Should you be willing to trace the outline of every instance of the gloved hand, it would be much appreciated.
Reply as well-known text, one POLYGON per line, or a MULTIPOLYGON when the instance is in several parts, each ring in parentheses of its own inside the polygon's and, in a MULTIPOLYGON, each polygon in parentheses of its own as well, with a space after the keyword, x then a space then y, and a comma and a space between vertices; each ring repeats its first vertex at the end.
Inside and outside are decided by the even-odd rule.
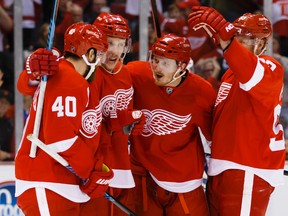
POLYGON ((139 110, 117 110, 117 118, 111 118, 107 121, 108 129, 112 132, 117 130, 122 129, 125 134, 129 134, 132 132, 134 135, 141 134, 146 121, 145 119, 145 115, 139 110))
POLYGON ((86 183, 80 186, 80 189, 85 193, 91 198, 96 198, 103 197, 108 188, 110 182, 114 175, 113 171, 100 160, 96 163, 95 168, 91 173, 89 178, 86 182, 86 183))
POLYGON ((229 40, 234 36, 235 32, 235 28, 232 23, 229 22, 225 20, 225 19, 218 11, 213 8, 201 6, 195 6, 193 7, 192 8, 192 13, 189 14, 188 19, 189 26, 193 28, 194 30, 198 30, 200 28, 204 28, 208 35, 212 38, 215 45, 219 45, 219 36, 223 41, 227 41, 229 40))
POLYGON ((126 134, 130 134, 132 131, 132 134, 137 135, 141 135, 146 121, 145 116, 140 110, 124 110, 122 111, 118 111, 117 114, 119 121, 120 124, 123 128, 123 132, 126 134))
POLYGON ((59 51, 53 48, 53 51, 50 51, 44 48, 40 48, 30 54, 26 61, 26 63, 25 68, 30 80, 38 80, 43 75, 51 76, 58 72, 59 68, 59 61, 57 61, 57 59, 60 55, 59 51))

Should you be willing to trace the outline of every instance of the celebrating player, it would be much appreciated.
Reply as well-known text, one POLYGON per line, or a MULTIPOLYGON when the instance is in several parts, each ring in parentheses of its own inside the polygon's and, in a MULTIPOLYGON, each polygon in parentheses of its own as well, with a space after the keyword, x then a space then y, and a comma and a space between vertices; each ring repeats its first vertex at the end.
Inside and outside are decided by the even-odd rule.
MULTIPOLYGON (((26 68, 21 75, 24 81, 27 77, 32 80, 39 79, 41 75, 54 75, 49 77, 46 89, 39 135, 39 140, 46 144, 50 151, 57 153, 69 162, 75 173, 74 174, 52 158, 39 148, 34 159, 29 157, 31 142, 27 139, 27 135, 33 132, 36 110, 41 108, 36 107, 40 84, 34 95, 33 102, 15 162, 16 174, 16 196, 18 196, 18 204, 25 215, 80 215, 80 204, 86 202, 91 198, 103 196, 108 187, 108 183, 113 176, 113 171, 106 166, 101 158, 95 158, 95 154, 99 144, 101 114, 97 89, 88 85, 94 79, 95 69, 103 58, 108 46, 106 36, 93 25, 81 23, 77 23, 70 26, 66 31, 64 41, 64 58, 59 60, 59 64, 52 52, 44 49, 38 49, 28 58, 26 68), (87 179, 86 184, 82 183, 82 179, 87 179)), ((26 88, 28 80, 24 84, 18 83, 19 90, 23 93, 33 93, 33 87, 26 88)))
POLYGON ((276 186, 283 183, 283 171, 285 159, 285 145, 282 125, 278 122, 282 102, 283 80, 284 74, 282 66, 273 58, 263 54, 267 47, 272 31, 271 23, 264 15, 247 13, 235 20, 232 24, 226 21, 221 14, 213 8, 203 7, 192 7, 193 12, 189 16, 189 23, 191 28, 204 28, 211 37, 216 45, 220 45, 224 52, 224 56, 230 68, 224 74, 215 105, 213 123, 212 153, 208 171, 209 175, 207 193, 211 215, 229 216, 234 215, 265 215, 270 196, 276 186))
POLYGON ((146 122, 141 136, 131 135, 131 152, 132 170, 136 186, 136 195, 133 200, 136 204, 136 215, 187 215, 208 216, 208 208, 202 185, 202 177, 204 169, 204 153, 200 135, 202 132, 207 141, 211 140, 212 109, 215 101, 215 92, 209 83, 197 75, 190 73, 186 68, 190 58, 191 47, 187 38, 169 34, 160 38, 153 44, 149 62, 132 62, 127 65, 132 77, 134 89, 134 109, 140 109, 145 114, 146 122))
MULTIPOLYGON (((93 24, 107 36, 108 44, 108 48, 105 60, 97 70, 97 75, 95 81, 91 85, 96 85, 100 93, 100 101, 103 120, 103 129, 101 133, 101 146, 99 154, 104 155, 104 161, 113 169, 114 175, 109 185, 109 192, 119 201, 134 211, 134 206, 127 202, 126 192, 135 186, 130 165, 130 159, 128 149, 128 137, 133 123, 138 122, 133 126, 132 133, 138 133, 138 131, 142 131, 145 120, 141 111, 133 110, 132 98, 134 91, 130 75, 123 64, 123 60, 130 47, 130 30, 127 21, 121 16, 102 12, 96 19, 93 24)), ((83 206, 84 215, 94 215, 95 210, 100 215, 104 216, 117 215, 127 215, 118 208, 114 208, 108 200, 103 197, 91 201, 83 206)))

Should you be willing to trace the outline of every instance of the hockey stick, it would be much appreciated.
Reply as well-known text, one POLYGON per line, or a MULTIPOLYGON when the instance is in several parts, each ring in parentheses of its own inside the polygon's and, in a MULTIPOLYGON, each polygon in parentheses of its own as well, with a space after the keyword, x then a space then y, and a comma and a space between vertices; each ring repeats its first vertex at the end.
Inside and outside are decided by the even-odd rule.
MULTIPOLYGON (((65 167, 71 172, 74 174, 84 182, 87 180, 80 178, 73 169, 65 159, 57 153, 53 151, 50 150, 49 147, 40 140, 33 134, 29 134, 27 137, 27 139, 34 143, 37 146, 41 149, 58 162, 65 167)), ((104 197, 110 201, 128 215, 131 216, 136 216, 136 214, 127 207, 120 202, 116 200, 113 196, 106 192, 104 195, 104 197)))
POLYGON ((154 25, 154 28, 156 32, 157 38, 160 38, 161 36, 161 31, 159 21, 158 15, 158 11, 157 7, 156 0, 150 0, 152 12, 152 16, 154 25))
MULTIPOLYGON (((38 139, 39 133, 41 120, 43 108, 44 98, 46 88, 47 80, 48 79, 47 75, 43 75, 41 78, 40 86, 39 91, 36 114, 34 124, 33 133, 38 139)), ((53 41, 55 29, 55 24, 57 16, 59 1, 60 0, 54 0, 54 5, 50 21, 49 29, 48 34, 46 50, 52 50, 53 41)), ((36 156, 37 145, 36 144, 32 142, 31 145, 30 152, 29 156, 34 159, 36 156)))

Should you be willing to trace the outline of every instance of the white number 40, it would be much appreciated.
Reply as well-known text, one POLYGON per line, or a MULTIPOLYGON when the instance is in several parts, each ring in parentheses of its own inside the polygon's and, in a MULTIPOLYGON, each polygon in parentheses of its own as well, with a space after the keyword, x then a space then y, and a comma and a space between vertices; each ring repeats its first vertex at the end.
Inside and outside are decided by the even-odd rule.
POLYGON ((57 117, 63 117, 65 111, 65 116, 71 117, 75 117, 76 115, 76 98, 71 96, 67 96, 63 101, 63 97, 62 96, 58 96, 52 106, 52 112, 57 112, 57 117))

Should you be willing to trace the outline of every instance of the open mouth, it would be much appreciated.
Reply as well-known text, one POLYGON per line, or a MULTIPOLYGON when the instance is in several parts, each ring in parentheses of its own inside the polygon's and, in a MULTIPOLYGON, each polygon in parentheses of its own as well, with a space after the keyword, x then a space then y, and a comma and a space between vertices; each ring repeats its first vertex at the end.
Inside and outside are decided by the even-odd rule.
POLYGON ((160 79, 164 76, 162 74, 158 73, 154 73, 154 77, 157 79, 160 79))
POLYGON ((107 63, 111 64, 115 64, 117 62, 118 58, 116 57, 112 57, 107 59, 108 60, 107 63))
POLYGON ((106 57, 106 63, 111 64, 115 64, 118 60, 119 59, 118 56, 112 53, 108 53, 106 57))
POLYGON ((108 59, 110 60, 108 61, 115 62, 116 62, 118 58, 119 57, 112 57, 108 59))

